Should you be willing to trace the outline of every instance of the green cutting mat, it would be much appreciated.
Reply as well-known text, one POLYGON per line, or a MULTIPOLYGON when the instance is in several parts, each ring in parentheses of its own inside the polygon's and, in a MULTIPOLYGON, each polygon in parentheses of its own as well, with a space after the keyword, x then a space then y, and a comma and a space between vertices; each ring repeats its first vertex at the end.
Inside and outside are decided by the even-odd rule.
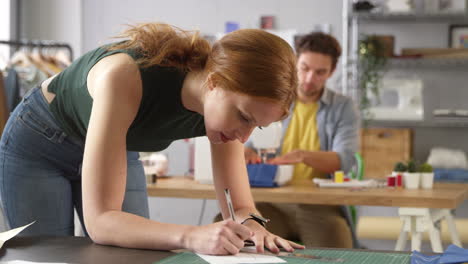
MULTIPOLYGON (((388 253, 374 252, 358 251, 336 250, 325 250, 307 249, 305 250, 296 250, 295 252, 299 253, 315 255, 319 256, 344 259, 344 262, 336 262, 324 261, 309 259, 305 259, 282 257, 279 258, 285 259, 289 264, 317 264, 321 263, 326 264, 334 263, 359 264, 374 264, 378 263, 391 264, 410 264, 410 254, 396 253, 388 253)), ((184 252, 152 264, 157 264, 205 264, 208 263, 195 254, 188 252, 184 252)))

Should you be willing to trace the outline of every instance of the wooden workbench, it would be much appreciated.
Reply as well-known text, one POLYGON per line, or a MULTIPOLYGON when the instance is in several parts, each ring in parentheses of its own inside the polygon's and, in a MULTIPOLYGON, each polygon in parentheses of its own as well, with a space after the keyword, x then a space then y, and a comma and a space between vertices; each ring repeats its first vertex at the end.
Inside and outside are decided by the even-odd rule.
MULTIPOLYGON (((468 198, 468 189, 467 185, 461 184, 435 184, 434 189, 428 190, 416 190, 396 189, 378 188, 360 189, 338 188, 317 188, 311 181, 298 186, 285 186, 277 188, 252 188, 252 193, 256 202, 298 203, 305 204, 338 205, 358 205, 381 206, 408 207, 433 208, 438 208, 453 209, 459 206, 464 200, 468 198)), ((215 199, 215 194, 213 185, 200 184, 189 178, 181 177, 159 178, 156 184, 148 184, 147 189, 149 196, 185 198, 208 199, 215 199)))

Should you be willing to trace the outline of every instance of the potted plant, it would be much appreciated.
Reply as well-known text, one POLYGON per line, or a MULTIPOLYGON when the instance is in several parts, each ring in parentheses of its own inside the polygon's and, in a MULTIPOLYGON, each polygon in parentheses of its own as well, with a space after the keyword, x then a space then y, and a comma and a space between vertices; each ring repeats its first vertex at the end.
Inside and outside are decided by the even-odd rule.
POLYGON ((420 172, 418 172, 418 165, 416 161, 412 160, 411 160, 406 163, 407 168, 407 172, 404 173, 405 188, 409 189, 417 189, 419 188, 420 180, 420 172))
POLYGON ((432 189, 433 185, 434 177, 433 168, 430 164, 426 163, 424 163, 420 166, 419 170, 421 175, 420 176, 421 179, 420 180, 421 187, 424 189, 432 189))
POLYGON ((394 167, 392 174, 394 176, 399 175, 397 174, 402 174, 407 171, 407 166, 402 162, 397 162, 394 167))
POLYGON ((358 49, 359 57, 359 83, 358 87, 359 91, 359 107, 363 117, 364 125, 366 125, 368 120, 372 119, 372 114, 369 109, 371 105, 371 98, 379 98, 380 81, 387 59, 385 52, 385 45, 378 36, 372 35, 364 35, 359 42, 359 51, 358 49))

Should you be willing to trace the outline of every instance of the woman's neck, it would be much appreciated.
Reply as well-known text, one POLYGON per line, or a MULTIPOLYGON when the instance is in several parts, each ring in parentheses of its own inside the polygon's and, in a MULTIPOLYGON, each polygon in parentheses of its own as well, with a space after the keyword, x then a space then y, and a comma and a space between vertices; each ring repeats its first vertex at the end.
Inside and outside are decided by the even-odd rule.
POLYGON ((185 108, 191 111, 196 112, 203 115, 204 106, 204 96, 205 92, 204 85, 207 75, 204 71, 192 71, 187 73, 183 85, 181 93, 182 103, 185 108))

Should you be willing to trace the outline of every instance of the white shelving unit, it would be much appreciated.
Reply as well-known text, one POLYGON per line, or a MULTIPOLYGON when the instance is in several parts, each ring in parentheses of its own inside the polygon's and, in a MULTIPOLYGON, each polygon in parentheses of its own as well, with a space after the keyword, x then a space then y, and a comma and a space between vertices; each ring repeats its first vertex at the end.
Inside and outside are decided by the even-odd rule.
MULTIPOLYGON (((394 29, 402 25, 402 30, 412 29, 414 25, 430 24, 435 25, 452 24, 468 24, 468 13, 387 13, 353 12, 353 0, 343 0, 343 29, 342 33, 343 45, 343 58, 341 62, 342 76, 341 74, 342 93, 352 97, 359 103, 359 56, 358 51, 359 39, 364 27, 369 26, 376 27, 376 25, 394 29)), ((468 57, 464 58, 397 58, 389 58, 386 65, 386 74, 396 70, 410 72, 417 72, 426 75, 431 74, 436 71, 441 71, 436 77, 451 79, 453 71, 468 70, 468 57)), ((414 121, 396 120, 387 121, 377 120, 371 120, 369 124, 375 124, 380 126, 401 127, 468 127, 468 118, 453 118, 437 117, 432 115, 432 111, 441 106, 434 106, 434 99, 429 96, 437 96, 437 92, 429 91, 425 97, 428 101, 423 102, 425 107, 424 111, 426 112, 423 120, 414 121)), ((458 91, 451 90, 441 86, 441 89, 446 89, 446 95, 458 102, 458 108, 462 104, 456 94, 458 91)), ((405 37, 417 39, 419 36, 417 31, 413 34, 405 37)), ((430 80, 426 80, 431 85, 435 85, 430 80)), ((468 109, 468 104, 464 104, 464 108, 468 109)), ((452 86, 456 85, 460 86, 460 81, 452 86)), ((434 34, 440 34, 440 32, 434 32, 434 34)), ((386 32, 383 34, 387 35, 390 33, 386 32)), ((398 36, 395 41, 399 41, 398 36)), ((453 80, 447 80, 448 83, 453 80)))

